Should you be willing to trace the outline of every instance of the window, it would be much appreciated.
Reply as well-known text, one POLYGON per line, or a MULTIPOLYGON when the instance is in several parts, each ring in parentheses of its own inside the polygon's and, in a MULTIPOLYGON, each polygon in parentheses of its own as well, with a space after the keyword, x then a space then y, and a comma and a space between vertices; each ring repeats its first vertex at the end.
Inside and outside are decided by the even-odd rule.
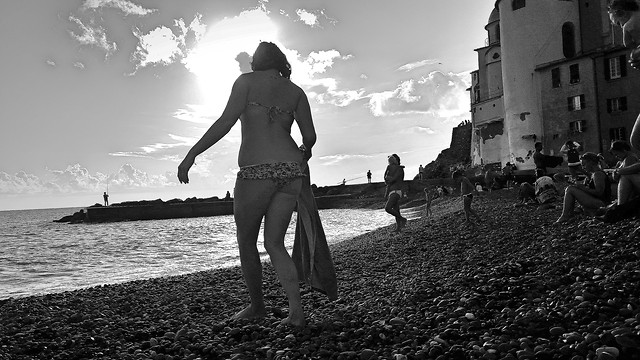
POLYGON ((474 102, 479 102, 480 100, 480 90, 477 86, 475 89, 474 87, 474 102))
POLYGON ((607 99, 607 112, 610 113, 615 112, 626 111, 627 109, 627 99, 625 95, 624 97, 620 97, 607 99))
POLYGON ((574 64, 569 66, 570 76, 569 84, 575 84, 580 82, 579 64, 574 64))
POLYGON ((512 10, 517 10, 526 6, 526 0, 512 0, 512 10))
POLYGON ((568 110, 571 111, 577 111, 585 108, 585 99, 584 95, 576 95, 578 96, 573 96, 568 98, 568 110))
POLYGON ((570 127, 570 133, 581 133, 585 131, 586 131, 586 120, 579 120, 577 121, 573 121, 569 123, 570 127))
POLYGON ((605 59, 605 77, 607 80, 618 79, 626 76, 626 55, 621 55, 611 58, 605 59))
POLYGON ((552 83, 552 87, 554 88, 558 88, 561 86, 560 69, 561 68, 553 68, 551 71, 552 83))
POLYGON ((475 83, 478 81, 478 75, 475 71, 473 74, 472 72, 472 82, 475 83))
POLYGON ((576 55, 575 36, 574 25, 570 22, 565 22, 562 27, 562 37, 563 55, 567 58, 571 58, 576 55))
POLYGON ((623 127, 619 127, 617 128, 610 128, 610 139, 611 141, 622 140, 627 140, 626 133, 626 129, 623 127))

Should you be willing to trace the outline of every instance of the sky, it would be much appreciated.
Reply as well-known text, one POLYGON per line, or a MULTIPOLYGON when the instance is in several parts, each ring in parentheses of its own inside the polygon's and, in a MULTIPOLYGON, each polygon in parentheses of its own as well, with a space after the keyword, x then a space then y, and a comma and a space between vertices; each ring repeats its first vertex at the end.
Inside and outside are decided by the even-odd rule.
MULTIPOLYGON (((307 92, 318 137, 310 164, 311 182, 320 186, 366 182, 366 170, 371 170, 374 181, 381 181, 389 154, 399 154, 408 179, 413 178, 419 166, 428 164, 451 143, 451 129, 470 117, 469 92, 472 71, 478 67, 475 49, 485 45, 487 22, 496 0, 308 0, 54 0, 1 0, 0 5, 0 141, 0 210, 41 208, 82 207, 102 202, 102 193, 108 190, 111 202, 221 196, 233 191, 240 140, 240 121, 227 136, 196 159, 188 185, 178 183, 176 175, 178 163, 223 111, 234 80, 244 72, 259 41, 276 42, 292 65, 291 80, 307 92)), ((294 124, 293 137, 299 144, 302 138, 294 124)))

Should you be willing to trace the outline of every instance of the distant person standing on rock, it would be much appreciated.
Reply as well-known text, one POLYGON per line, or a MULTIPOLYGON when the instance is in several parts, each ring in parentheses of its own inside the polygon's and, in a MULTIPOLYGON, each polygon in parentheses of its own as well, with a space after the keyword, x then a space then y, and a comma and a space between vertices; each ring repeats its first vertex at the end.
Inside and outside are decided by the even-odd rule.
POLYGON ((108 201, 109 196, 105 191, 103 194, 104 206, 108 206, 109 204, 109 199, 108 201))
POLYGON ((419 172, 418 177, 419 175, 419 180, 424 180, 424 168, 422 164, 419 167, 419 172))
POLYGON ((388 157, 388 165, 384 174, 384 180, 387 186, 386 189, 385 197, 387 197, 387 202, 385 206, 385 211, 395 217, 396 221, 396 227, 395 232, 400 232, 408 220, 401 215, 399 203, 402 196, 402 189, 404 178, 404 166, 400 165, 400 159, 397 154, 393 154, 388 157))
POLYGON ((370 170, 368 170, 366 176, 367 174, 367 178, 369 185, 371 182, 372 174, 370 170))

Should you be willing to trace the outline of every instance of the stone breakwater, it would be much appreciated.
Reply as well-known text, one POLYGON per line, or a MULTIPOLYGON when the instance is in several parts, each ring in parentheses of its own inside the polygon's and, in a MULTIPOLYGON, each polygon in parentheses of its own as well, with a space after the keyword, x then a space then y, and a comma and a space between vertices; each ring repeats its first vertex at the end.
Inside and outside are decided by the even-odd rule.
POLYGON ((230 322, 229 317, 246 305, 247 296, 239 268, 226 269, 91 288, 86 290, 0 301, 0 359, 390 359, 640 359, 640 239, 634 234, 640 223, 637 219, 606 225, 581 216, 562 226, 551 225, 560 212, 559 208, 539 211, 530 207, 513 207, 515 192, 499 191, 474 198, 474 205, 485 221, 476 229, 463 226, 462 215, 451 200, 434 205, 434 218, 410 221, 404 233, 394 236, 387 227, 332 246, 339 282, 340 299, 331 303, 322 295, 305 288, 301 294, 309 325, 302 330, 279 325, 279 320, 286 316, 286 299, 269 264, 265 265, 265 295, 270 314, 263 320, 230 322))

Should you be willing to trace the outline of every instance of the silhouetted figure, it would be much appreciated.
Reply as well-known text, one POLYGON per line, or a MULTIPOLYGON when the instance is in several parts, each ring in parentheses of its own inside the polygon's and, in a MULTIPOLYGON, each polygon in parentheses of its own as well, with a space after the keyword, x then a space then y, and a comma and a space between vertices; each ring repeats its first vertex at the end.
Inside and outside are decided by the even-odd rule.
POLYGON ((424 168, 422 164, 419 167, 419 180, 424 180, 424 168))
POLYGON ((371 182, 372 174, 370 170, 368 170, 367 173, 367 178, 369 185, 371 182))
POLYGON ((396 221, 396 227, 395 232, 400 232, 408 220, 402 216, 400 212, 400 206, 399 202, 402 197, 402 188, 404 177, 404 166, 400 165, 400 159, 397 154, 393 154, 388 157, 388 165, 384 174, 384 180, 387 185, 385 197, 388 197, 385 207, 385 211, 395 217, 396 221))
POLYGON ((229 191, 227 191, 224 199, 225 201, 229 201, 231 199, 231 195, 229 191))
POLYGON ((263 293, 262 262, 257 247, 257 238, 264 218, 264 246, 288 299, 289 315, 281 323, 297 326, 305 326, 305 318, 301 300, 298 273, 296 265, 285 247, 284 238, 300 194, 308 182, 308 164, 316 138, 309 101, 304 91, 290 80, 291 67, 284 53, 273 43, 261 42, 253 55, 251 66, 252 72, 240 75, 234 83, 225 110, 198 142, 190 150, 178 168, 178 178, 181 183, 189 183, 188 173, 197 156, 215 144, 227 134, 240 119, 242 137, 238 161, 240 169, 237 174, 234 197, 234 213, 241 266, 251 302, 246 308, 235 315, 234 319, 262 318, 268 315, 263 293), (290 130, 294 122, 299 127, 303 144, 298 147, 291 136, 290 130))
POLYGON ((109 196, 105 191, 103 194, 104 206, 109 206, 109 202, 108 200, 109 196))

